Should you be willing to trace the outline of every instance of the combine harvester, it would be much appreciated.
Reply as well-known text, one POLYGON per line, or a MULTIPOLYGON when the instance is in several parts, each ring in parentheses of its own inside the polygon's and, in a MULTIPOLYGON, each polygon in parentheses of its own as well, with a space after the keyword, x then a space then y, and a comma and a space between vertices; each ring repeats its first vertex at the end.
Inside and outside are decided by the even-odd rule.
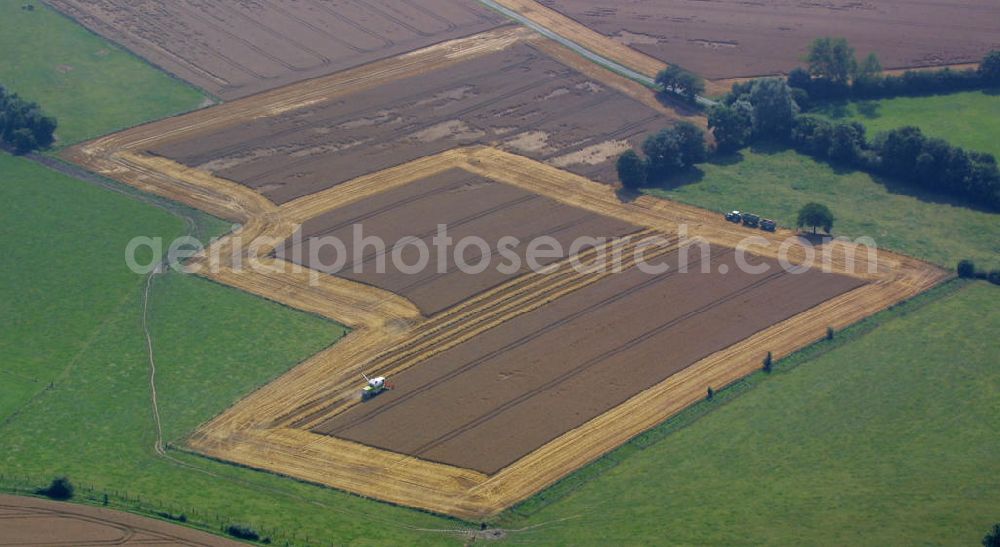
POLYGON ((367 382, 367 384, 361 391, 361 397, 362 401, 366 401, 392 388, 391 384, 388 384, 385 377, 368 378, 363 372, 363 376, 367 382))

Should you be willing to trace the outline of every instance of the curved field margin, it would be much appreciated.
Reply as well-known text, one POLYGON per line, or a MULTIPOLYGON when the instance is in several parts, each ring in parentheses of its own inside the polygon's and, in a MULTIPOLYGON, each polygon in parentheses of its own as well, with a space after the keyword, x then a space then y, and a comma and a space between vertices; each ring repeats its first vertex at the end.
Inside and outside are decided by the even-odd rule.
MULTIPOLYGON (((419 307, 403 295, 285 261, 272 254, 298 225, 344 208, 366 217, 401 200, 407 186, 459 171, 518 190, 513 194, 538 196, 583 213, 627 224, 634 235, 666 237, 663 258, 690 245, 677 239, 684 229, 724 255, 747 235, 759 235, 767 245, 754 249, 761 260, 774 261, 780 243, 795 234, 783 230, 770 234, 727 224, 716 213, 644 196, 624 202, 613 188, 550 164, 489 145, 453 147, 276 203, 254 188, 149 152, 197 136, 273 116, 307 112, 328 102, 414 74, 503 50, 523 40, 522 29, 504 29, 422 50, 364 67, 130 130, 78 146, 65 153, 70 159, 112 178, 243 223, 242 230, 213 244, 193 265, 218 264, 218 270, 201 274, 293 307, 329 317, 355 329, 347 337, 248 396, 189 436, 188 446, 205 455, 397 503, 469 519, 489 517, 536 492, 704 397, 707 387, 722 387, 757 369, 768 350, 778 359, 824 336, 827 327, 840 328, 916 294, 949 277, 946 272, 905 256, 881 251, 875 258, 851 245, 820 244, 831 253, 831 270, 844 283, 798 308, 779 310, 764 300, 754 304, 775 312, 687 354, 643 379, 638 392, 629 385, 559 429, 536 434, 528 452, 510 451, 502 458, 479 465, 424 451, 471 432, 475 438, 499 411, 530 408, 521 404, 559 384, 570 387, 579 375, 599 368, 612 357, 664 332, 691 339, 693 332, 672 330, 679 325, 702 332, 715 327, 692 321, 732 302, 745 302, 757 287, 783 284, 793 277, 779 273, 747 279, 732 275, 717 292, 691 291, 685 307, 634 330, 626 347, 600 347, 596 353, 569 357, 528 355, 528 360, 552 376, 533 385, 513 383, 509 399, 434 433, 432 438, 411 440, 415 447, 377 448, 374 440, 316 433, 323 425, 356 424, 364 412, 380 413, 378 405, 397 406, 391 397, 412 398, 402 388, 369 408, 359 407, 357 391, 361 371, 418 379, 434 359, 450 359, 508 329, 515 331, 576 298, 589 301, 588 292, 624 276, 578 276, 560 260, 543 272, 500 279, 454 305, 419 307), (283 267, 265 271, 234 268, 233 244, 266 235, 270 244, 249 249, 237 258, 283 267), (857 273, 849 270, 851 253, 858 255, 857 273), (547 359, 570 367, 548 369, 547 359)), ((548 332, 587 312, 587 306, 539 319, 537 330, 548 332)), ((454 361, 462 371, 480 375, 482 358, 470 354, 454 361)), ((645 281, 626 287, 608 285, 610 291, 631 294, 650 283, 645 281)), ((598 82, 619 81, 621 77, 603 72, 598 82)), ((515 425, 508 434, 528 434, 533 430, 515 425)), ((443 385, 438 379, 428 378, 412 384, 443 385)), ((800 248, 789 260, 800 263, 805 251, 800 248)), ((326 220, 316 223, 320 232, 330 228, 326 220)), ((635 362, 653 364, 649 353, 635 362)))
POLYGON ((205 546, 237 546, 242 544, 204 532, 132 514, 101 508, 26 497, 0 495, 0 546, 28 545, 158 545, 205 546))

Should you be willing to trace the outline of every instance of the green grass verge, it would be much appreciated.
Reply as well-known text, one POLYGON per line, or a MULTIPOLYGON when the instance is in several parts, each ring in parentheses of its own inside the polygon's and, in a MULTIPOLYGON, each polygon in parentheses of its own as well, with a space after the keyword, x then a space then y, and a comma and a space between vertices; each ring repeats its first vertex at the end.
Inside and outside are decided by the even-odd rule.
POLYGON ((207 98, 201 91, 162 72, 131 53, 90 32, 37 0, 11 0, 0 3, 0 84, 41 105, 43 110, 59 119, 58 145, 64 146, 148 121, 197 108, 207 98), (27 5, 34 6, 33 10, 22 9, 27 5))
POLYGON ((695 205, 722 213, 734 209, 749 211, 777 220, 779 224, 787 227, 794 226, 799 208, 810 201, 817 201, 830 207, 836 217, 834 233, 851 237, 870 236, 881 246, 924 259, 950 269, 962 258, 973 258, 980 267, 1000 268, 1000 233, 997 228, 999 215, 941 201, 939 197, 916 193, 911 189, 901 189, 858 171, 844 172, 790 150, 774 150, 761 147, 700 165, 695 169, 661 187, 646 189, 650 194, 695 205))
POLYGON ((544 544, 601 544, 623 541, 633 544, 976 544, 997 518, 995 492, 1000 485, 1000 428, 1000 371, 995 360, 1000 348, 994 334, 1000 329, 1000 291, 988 284, 956 281, 843 331, 833 342, 823 342, 778 363, 772 375, 756 374, 632 442, 582 472, 509 513, 500 522, 523 530, 519 539, 544 544))
POLYGON ((870 135, 904 126, 918 126, 926 135, 942 138, 957 146, 988 153, 1000 158, 1000 96, 995 92, 976 91, 921 97, 905 97, 868 101, 829 103, 818 106, 813 111, 833 119, 861 121, 868 129, 870 135))
MULTIPOLYGON (((169 459, 155 455, 145 340, 140 322, 144 277, 126 270, 122 253, 128 240, 137 235, 173 238, 183 233, 184 223, 168 212, 65 176, 23 159, 0 154, 0 201, 19 214, 6 217, 0 236, 7 253, 0 274, 0 393, 0 488, 32 481, 36 486, 57 474, 67 474, 88 493, 109 493, 112 505, 135 509, 138 498, 144 509, 182 513, 213 530, 231 522, 247 522, 273 536, 279 544, 285 540, 300 543, 436 543, 452 536, 417 529, 456 529, 457 522, 328 489, 171 450, 169 459)), ((153 280, 150 321, 157 361, 157 385, 165 438, 176 441, 247 393, 335 341, 345 332, 340 325, 195 277, 169 273, 153 280)))

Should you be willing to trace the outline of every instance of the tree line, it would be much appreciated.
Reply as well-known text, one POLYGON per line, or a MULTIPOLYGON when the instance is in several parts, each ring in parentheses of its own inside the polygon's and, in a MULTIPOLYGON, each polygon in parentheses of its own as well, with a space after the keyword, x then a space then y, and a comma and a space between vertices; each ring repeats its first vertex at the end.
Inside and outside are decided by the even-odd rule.
POLYGON ((789 145, 799 152, 821 160, 875 174, 938 193, 968 199, 992 209, 1000 209, 1000 173, 994 156, 951 145, 943 139, 926 137, 918 127, 902 127, 868 138, 864 126, 856 121, 835 122, 822 117, 801 113, 792 89, 783 79, 767 78, 734 85, 731 93, 709 111, 709 125, 720 152, 732 152, 756 141, 766 141, 789 145))
MULTIPOLYGON (((809 102, 836 99, 877 99, 901 96, 915 96, 1000 87, 1000 51, 990 51, 975 69, 953 70, 947 67, 939 70, 908 70, 899 75, 884 74, 881 63, 873 52, 861 59, 856 56, 854 48, 844 38, 822 37, 811 44, 807 58, 808 68, 797 67, 788 74, 787 81, 799 106, 809 108, 809 102)), ((705 90, 704 80, 694 73, 676 65, 671 65, 657 74, 655 81, 664 95, 673 95, 693 106, 697 106, 697 99, 705 90)))
POLYGON ((15 93, 8 92, 4 87, 0 85, 0 142, 11 148, 16 154, 24 154, 42 148, 48 148, 54 141, 54 133, 57 126, 57 120, 53 117, 44 114, 38 104, 24 99, 15 93))
POLYGON ((874 99, 901 96, 913 96, 991 88, 1000 86, 1000 51, 991 51, 981 61, 978 69, 954 70, 947 68, 936 70, 908 70, 899 75, 883 75, 881 63, 873 52, 860 61, 855 55, 855 51, 844 38, 824 37, 814 41, 807 56, 808 68, 794 68, 787 77, 788 85, 795 90, 797 100, 802 107, 807 107, 807 100, 854 99, 874 99))
MULTIPOLYGON (((798 69, 787 78, 762 78, 735 84, 729 94, 708 111, 708 125, 719 153, 732 153, 758 141, 782 144, 819 160, 881 176, 932 192, 966 199, 995 210, 1000 210, 1000 171, 994 156, 952 145, 943 139, 925 136, 918 127, 902 127, 869 138, 863 125, 855 121, 836 121, 802 112, 810 97, 808 91, 795 85, 815 86, 817 82, 849 89, 894 79, 880 75, 881 65, 873 54, 859 61, 845 39, 822 38, 814 42, 809 55, 809 71, 798 69)), ((647 183, 658 183, 675 173, 706 160, 710 154, 702 130, 686 121, 647 138, 642 147, 644 158, 635 151, 627 151, 618 161, 619 178, 626 188, 637 188, 647 183)), ((1000 85, 1000 50, 988 54, 974 74, 978 85, 1000 85)), ((898 78, 912 85, 926 78, 951 78, 950 74, 968 74, 945 70, 925 72, 909 72, 898 78)), ((684 69, 674 69, 665 89, 683 94, 684 69)))

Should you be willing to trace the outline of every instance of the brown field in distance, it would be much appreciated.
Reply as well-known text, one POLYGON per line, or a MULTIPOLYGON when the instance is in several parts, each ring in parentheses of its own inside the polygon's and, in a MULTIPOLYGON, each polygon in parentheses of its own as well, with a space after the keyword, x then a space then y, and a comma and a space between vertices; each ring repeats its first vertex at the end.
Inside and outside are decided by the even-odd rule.
MULTIPOLYGON (((1000 45, 1000 5, 990 0, 968 0, 940 3, 916 3, 906 0, 859 2, 849 0, 815 3, 768 0, 762 2, 677 0, 645 0, 609 3, 592 0, 539 0, 542 4, 622 44, 665 63, 678 64, 709 79, 717 79, 785 73, 800 64, 810 42, 819 36, 844 36, 862 54, 876 52, 886 68, 905 68, 978 62, 984 54, 1000 45)), ((514 0, 514 3, 530 4, 530 0, 514 0)))
POLYGON ((168 545, 198 547, 210 546, 227 547, 237 547, 244 544, 205 532, 166 522, 110 509, 18 496, 0 495, 0 545, 168 545))
POLYGON ((229 100, 368 63, 452 39, 474 34, 507 23, 506 19, 470 0, 347 0, 334 3, 318 0, 247 2, 236 0, 215 0, 208 2, 139 0, 47 0, 50 4, 94 31, 129 48, 153 63, 225 100, 229 100))

